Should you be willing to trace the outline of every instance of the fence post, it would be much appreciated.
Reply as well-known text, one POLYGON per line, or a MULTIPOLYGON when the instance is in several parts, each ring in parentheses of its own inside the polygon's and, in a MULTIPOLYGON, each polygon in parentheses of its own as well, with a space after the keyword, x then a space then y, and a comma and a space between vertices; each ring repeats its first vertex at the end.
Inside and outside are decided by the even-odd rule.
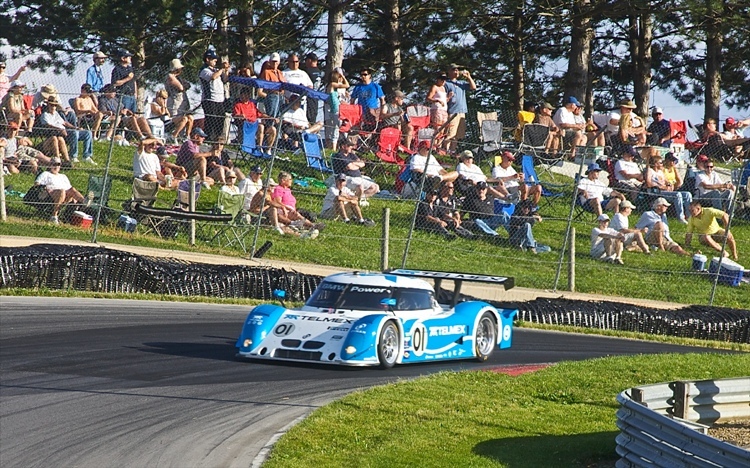
POLYGON ((5 194, 5 186, 4 171, 4 167, 0 167, 0 218, 3 222, 7 221, 6 203, 5 194))
POLYGON ((570 292, 575 292, 575 249, 576 231, 575 227, 571 227, 570 242, 570 256, 568 276, 568 288, 570 292))
POLYGON ((689 392, 690 382, 676 381, 672 383, 673 389, 673 416, 683 419, 687 419, 689 411, 689 392))
POLYGON ((115 140, 115 136, 117 132, 117 128, 120 121, 120 114, 122 111, 122 100, 123 96, 121 93, 118 99, 117 116, 111 124, 114 126, 112 137, 109 142, 109 145, 107 153, 107 161, 104 170, 104 179, 102 193, 98 206, 93 228, 91 243, 96 243, 100 221, 102 208, 101 201, 108 201, 107 185, 115 140))
POLYGON ((389 266, 389 239, 390 217, 390 208, 386 207, 383 209, 382 224, 381 254, 380 270, 383 271, 387 270, 389 266))
MULTIPOLYGON (((189 192, 189 210, 191 213, 195 211, 195 179, 191 179, 190 183, 189 192)), ((190 228, 189 237, 190 245, 195 246, 195 239, 196 223, 195 219, 190 219, 190 228)))

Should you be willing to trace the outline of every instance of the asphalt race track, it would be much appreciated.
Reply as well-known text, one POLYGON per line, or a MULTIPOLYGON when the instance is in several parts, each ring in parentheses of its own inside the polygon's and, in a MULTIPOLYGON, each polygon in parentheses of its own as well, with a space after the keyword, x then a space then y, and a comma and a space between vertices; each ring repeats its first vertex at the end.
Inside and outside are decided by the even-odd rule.
POLYGON ((390 370, 258 363, 234 360, 234 344, 248 307, 164 302, 13 297, 0 297, 0 463, 0 467, 69 466, 85 467, 208 466, 248 466, 276 432, 318 407, 353 390, 448 369, 477 369, 507 365, 545 363, 619 354, 706 351, 701 349, 601 337, 516 329, 512 349, 496 352, 490 362, 482 364, 470 361, 397 367, 390 370))

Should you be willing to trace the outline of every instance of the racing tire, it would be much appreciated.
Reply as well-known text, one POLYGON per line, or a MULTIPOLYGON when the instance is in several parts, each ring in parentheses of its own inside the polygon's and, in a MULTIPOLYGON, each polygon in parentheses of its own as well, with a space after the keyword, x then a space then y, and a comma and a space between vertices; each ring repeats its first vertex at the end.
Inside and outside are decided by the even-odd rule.
POLYGON ((400 348, 399 330, 394 321, 390 320, 382 327, 377 344, 377 353, 381 369, 388 369, 394 366, 398 359, 400 348))
POLYGON ((477 325, 474 336, 474 340, 475 356, 478 361, 482 362, 487 361, 494 351, 497 344, 497 340, 498 332, 495 318, 491 312, 485 312, 481 317, 477 325))

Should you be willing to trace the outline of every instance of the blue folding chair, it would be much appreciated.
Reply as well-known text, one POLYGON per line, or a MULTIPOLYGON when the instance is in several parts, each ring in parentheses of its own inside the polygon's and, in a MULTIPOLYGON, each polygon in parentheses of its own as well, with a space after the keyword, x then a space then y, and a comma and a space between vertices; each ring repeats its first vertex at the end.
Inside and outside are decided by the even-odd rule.
POLYGON ((525 183, 530 186, 535 185, 540 185, 542 188, 542 199, 545 203, 545 206, 551 206, 551 204, 555 199, 563 197, 564 193, 560 191, 564 188, 564 184, 558 184, 546 182, 542 182, 539 178, 534 167, 534 161, 533 156, 524 154, 522 157, 522 171, 524 175, 525 183), (557 189, 557 192, 550 190, 549 188, 557 189))
POLYGON ((258 121, 254 122, 244 121, 243 126, 243 139, 240 147, 241 151, 240 157, 245 160, 244 155, 249 155, 255 158, 270 159, 272 155, 264 152, 257 145, 256 139, 259 125, 258 121))
POLYGON ((302 142, 308 167, 320 171, 322 178, 325 178, 325 174, 333 173, 333 171, 327 164, 324 158, 324 153, 322 141, 318 134, 302 133, 302 142))

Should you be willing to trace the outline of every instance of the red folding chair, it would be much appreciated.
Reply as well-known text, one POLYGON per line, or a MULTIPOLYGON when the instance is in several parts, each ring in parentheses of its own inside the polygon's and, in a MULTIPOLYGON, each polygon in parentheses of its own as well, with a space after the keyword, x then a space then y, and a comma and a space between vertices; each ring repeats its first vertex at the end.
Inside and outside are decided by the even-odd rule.
POLYGON ((356 104, 339 103, 340 132, 345 135, 349 133, 352 128, 357 128, 360 126, 362 119, 362 107, 356 104))
POLYGON ((413 138, 411 152, 415 151, 419 142, 418 134, 419 135, 421 129, 429 128, 430 124, 430 111, 429 107, 422 105, 412 105, 407 107, 406 111, 409 122, 412 125, 415 138, 413 138))
POLYGON ((404 165, 404 160, 399 157, 398 152, 400 146, 402 132, 396 128, 388 127, 381 130, 378 141, 378 149, 376 154, 381 161, 400 165, 404 165))

